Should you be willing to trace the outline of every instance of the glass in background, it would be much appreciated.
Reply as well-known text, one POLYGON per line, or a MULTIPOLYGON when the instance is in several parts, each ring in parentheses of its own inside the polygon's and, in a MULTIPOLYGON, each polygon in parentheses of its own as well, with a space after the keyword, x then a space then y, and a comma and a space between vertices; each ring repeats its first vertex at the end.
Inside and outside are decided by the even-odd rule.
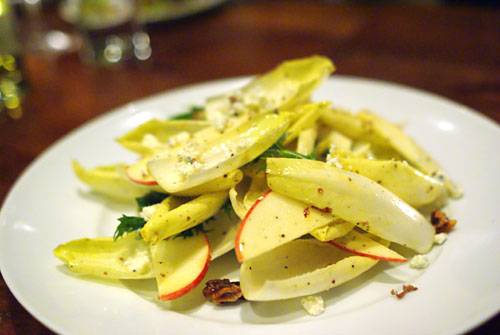
POLYGON ((81 51, 82 59, 88 63, 96 65, 110 65, 120 63, 131 59, 146 60, 151 56, 151 50, 149 36, 141 30, 136 18, 137 9, 135 0, 65 0, 60 8, 60 15, 64 20, 73 24, 82 32, 84 40, 81 51))
POLYGON ((10 0, 13 5, 20 23, 20 35, 23 42, 23 46, 24 52, 30 53, 37 53, 41 52, 46 56, 57 56, 60 54, 76 51, 81 43, 78 37, 69 29, 62 29, 60 24, 55 26, 52 24, 53 18, 48 14, 57 2, 52 0, 10 0))

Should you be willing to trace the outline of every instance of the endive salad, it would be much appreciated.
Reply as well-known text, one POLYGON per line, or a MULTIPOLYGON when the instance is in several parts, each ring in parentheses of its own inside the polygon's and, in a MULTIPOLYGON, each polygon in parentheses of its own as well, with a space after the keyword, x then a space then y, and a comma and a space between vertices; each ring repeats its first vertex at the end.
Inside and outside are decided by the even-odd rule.
POLYGON ((271 71, 252 80, 245 86, 230 92, 208 98, 204 104, 172 119, 148 121, 117 139, 120 144, 139 155, 135 162, 122 162, 115 165, 86 168, 74 160, 73 167, 76 176, 93 190, 117 201, 136 202, 138 206, 137 216, 120 216, 114 236, 78 239, 59 245, 53 253, 74 272, 102 278, 129 280, 151 278, 156 280, 159 300, 173 300, 187 294, 201 283, 207 282, 206 290, 216 303, 229 302, 241 298, 252 301, 278 300, 315 294, 342 284, 369 270, 379 261, 404 263, 408 260, 391 248, 391 244, 405 247, 423 255, 432 248, 436 233, 450 230, 455 222, 436 210, 444 206, 449 198, 460 198, 461 190, 429 155, 398 126, 368 111, 352 112, 334 106, 328 101, 311 101, 312 92, 335 70, 333 63, 325 57, 314 56, 285 62, 271 71), (205 278, 210 262, 231 251, 241 264, 239 283, 205 278))

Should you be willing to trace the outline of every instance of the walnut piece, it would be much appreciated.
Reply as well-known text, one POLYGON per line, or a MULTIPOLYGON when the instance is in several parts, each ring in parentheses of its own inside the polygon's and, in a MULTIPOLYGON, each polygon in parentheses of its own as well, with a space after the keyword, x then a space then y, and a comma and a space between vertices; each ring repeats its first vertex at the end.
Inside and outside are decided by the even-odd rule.
POLYGON ((446 233, 450 231, 456 224, 458 222, 455 220, 449 220, 445 213, 438 210, 434 210, 431 214, 431 222, 434 227, 437 234, 444 232, 446 233))
POLYGON ((205 298, 213 302, 218 305, 235 302, 239 300, 244 300, 239 283, 240 282, 232 282, 228 279, 216 279, 207 281, 205 287, 203 290, 203 294, 205 298))
POLYGON ((395 295, 398 299, 402 299, 406 293, 418 290, 418 288, 413 286, 414 285, 403 285, 403 289, 399 294, 395 289, 391 290, 391 295, 395 295))

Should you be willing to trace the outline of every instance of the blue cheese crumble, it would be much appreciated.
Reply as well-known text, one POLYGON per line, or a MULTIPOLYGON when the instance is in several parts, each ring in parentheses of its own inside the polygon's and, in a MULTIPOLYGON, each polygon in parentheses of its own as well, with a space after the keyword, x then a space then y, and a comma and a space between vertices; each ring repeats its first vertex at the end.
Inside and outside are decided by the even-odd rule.
POLYGON ((326 160, 326 164, 342 169, 343 167, 341 163, 339 162, 337 154, 335 152, 336 148, 335 144, 331 144, 331 146, 327 155, 326 160))
POLYGON ((325 308, 324 307, 324 301, 322 297, 320 296, 308 296, 301 299, 301 303, 303 307, 306 311, 309 314, 313 316, 317 316, 323 313, 325 308))
POLYGON ((149 219, 154 213, 158 205, 159 204, 154 204, 156 205, 147 206, 142 208, 141 212, 138 215, 146 221, 150 220, 149 219))
POLYGON ((447 233, 439 233, 434 236, 434 243, 438 245, 442 245, 446 241, 448 237, 447 233))
POLYGON ((132 255, 125 260, 124 264, 127 269, 132 272, 136 272, 140 274, 145 273, 148 269, 149 265, 151 262, 151 258, 150 253, 146 250, 139 250, 133 255, 132 255))
POLYGON ((182 132, 181 132, 168 138, 167 142, 168 146, 173 147, 174 147, 190 139, 190 135, 188 132, 184 131, 182 132))
POLYGON ((429 260, 427 255, 417 255, 413 257, 409 264, 411 268, 419 269, 423 269, 427 267, 429 263, 429 260))
POLYGON ((142 145, 149 148, 154 148, 160 146, 161 144, 157 137, 150 133, 147 133, 143 136, 142 141, 142 145))

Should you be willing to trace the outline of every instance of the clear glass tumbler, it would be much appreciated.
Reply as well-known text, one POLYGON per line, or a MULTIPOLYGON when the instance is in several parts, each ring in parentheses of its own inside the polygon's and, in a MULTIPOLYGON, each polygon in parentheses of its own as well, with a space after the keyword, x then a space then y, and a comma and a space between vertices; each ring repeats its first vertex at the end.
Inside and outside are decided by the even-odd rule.
POLYGON ((82 57, 84 61, 96 65, 110 65, 122 62, 133 58, 143 60, 149 58, 151 52, 149 44, 149 39, 144 40, 145 33, 140 30, 136 20, 136 1, 132 0, 66 0, 63 4, 60 11, 63 18, 77 26, 79 30, 83 33, 84 41, 82 51, 82 57))

